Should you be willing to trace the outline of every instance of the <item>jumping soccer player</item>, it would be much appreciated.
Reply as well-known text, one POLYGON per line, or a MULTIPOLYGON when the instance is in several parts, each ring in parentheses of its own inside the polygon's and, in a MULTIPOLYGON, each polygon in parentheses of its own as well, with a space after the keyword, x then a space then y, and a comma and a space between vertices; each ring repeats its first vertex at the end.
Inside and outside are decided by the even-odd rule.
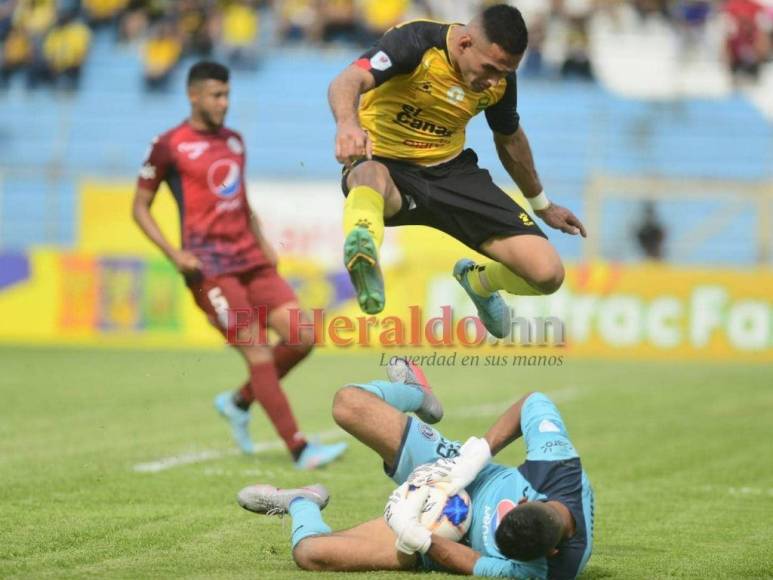
POLYGON ((561 286, 565 273, 557 252, 529 215, 494 183, 488 172, 478 167, 475 151, 464 148, 466 124, 476 113, 485 112, 501 162, 543 222, 566 233, 586 235, 583 224, 569 210, 549 201, 542 187, 516 107, 516 70, 527 47, 527 29, 518 9, 502 4, 489 7, 467 25, 438 23, 424 20, 405 23, 386 32, 379 42, 331 82, 328 98, 337 126, 335 145, 336 158, 345 165, 342 186, 346 199, 344 207, 344 258, 362 310, 373 315, 384 309, 385 295, 378 259, 384 226, 423 225, 441 230, 492 260, 479 265, 468 259, 457 261, 453 273, 475 304, 480 318, 491 334, 501 338, 509 332, 508 312, 498 290, 520 295, 550 294, 561 286))
POLYGON ((265 484, 246 487, 238 494, 239 503, 248 510, 265 514, 289 513, 292 518, 292 554, 297 565, 306 570, 337 571, 440 569, 455 573, 499 577, 565 579, 577 576, 584 568, 592 552, 595 496, 557 408, 545 394, 529 393, 508 409, 482 438, 471 437, 466 443, 448 440, 429 424, 442 418, 442 407, 421 373, 401 360, 387 368, 390 380, 348 385, 335 396, 333 415, 339 425, 381 456, 386 474, 400 485, 408 484, 420 490, 401 502, 391 498, 384 518, 378 518, 344 531, 332 532, 320 515, 329 500, 329 492, 319 484, 297 489, 280 489, 265 484), (468 533, 460 544, 432 534, 417 522, 424 503, 420 491, 441 481, 450 485, 450 494, 465 488, 472 499, 472 520, 468 533), (526 446, 526 461, 516 468, 488 462, 490 458, 523 434, 526 446), (413 411, 424 421, 403 414, 413 411))
POLYGON ((292 455, 297 468, 309 469, 331 462, 344 452, 347 444, 322 445, 308 442, 300 432, 279 380, 310 353, 314 338, 305 333, 300 344, 288 344, 290 333, 290 312, 300 309, 294 291, 276 270, 276 253, 264 236, 258 219, 248 204, 244 182, 245 150, 243 139, 239 134, 223 126, 229 103, 229 70, 214 62, 199 62, 191 67, 188 75, 187 92, 191 107, 190 118, 154 139, 148 156, 141 170, 133 206, 133 217, 146 236, 171 260, 184 277, 197 305, 206 313, 210 321, 242 355, 249 369, 249 381, 233 393, 222 393, 215 398, 215 407, 229 423, 236 442, 244 453, 253 453, 253 447, 248 428, 251 404, 258 400, 292 455), (166 181, 178 204, 181 218, 182 248, 176 248, 168 241, 149 211, 161 181, 166 181), (272 347, 257 338, 265 335, 267 326, 275 330, 282 340, 272 347), (250 315, 250 325, 239 322, 237 312, 250 315))

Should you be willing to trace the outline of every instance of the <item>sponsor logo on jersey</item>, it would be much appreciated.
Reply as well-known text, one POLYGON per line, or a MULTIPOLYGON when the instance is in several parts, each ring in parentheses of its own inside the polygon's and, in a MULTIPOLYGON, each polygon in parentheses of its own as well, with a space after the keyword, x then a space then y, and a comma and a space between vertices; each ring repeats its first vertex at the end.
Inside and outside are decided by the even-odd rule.
POLYGON ((145 163, 142 167, 139 172, 139 178, 147 180, 152 180, 156 178, 156 167, 149 163, 145 163))
POLYGON ((452 103, 459 103, 464 101, 465 97, 465 92, 461 87, 457 86, 451 86, 446 93, 447 100, 452 103))
POLYGON ((420 117, 424 109, 412 106, 404 103, 400 112, 398 112, 393 120, 396 123, 422 133, 444 137, 448 137, 452 136, 454 132, 449 128, 424 119, 420 117))
POLYGON ((235 196, 239 193, 242 181, 241 170, 237 162, 231 159, 220 159, 212 164, 208 171, 207 178, 210 191, 219 197, 227 199, 235 196))
POLYGON ((200 157, 209 147, 210 143, 206 141, 199 141, 195 142, 182 142, 178 144, 177 149, 179 153, 187 155, 189 160, 194 160, 200 157))
POLYGON ((370 65, 372 69, 380 71, 384 71, 390 68, 392 65, 391 59, 389 57, 384 51, 379 51, 370 58, 370 65))
POLYGON ((419 141, 411 139, 403 139, 403 144, 409 147, 416 149, 427 149, 438 148, 449 144, 450 142, 446 140, 442 140, 438 142, 429 142, 419 141))
POLYGON ((422 423, 419 430, 422 436, 431 441, 437 440, 437 433, 433 428, 426 424, 422 423))
POLYGON ((495 532, 505 515, 517 506, 518 504, 509 499, 503 499, 498 502, 495 512, 492 518, 492 514, 488 513, 489 516, 487 524, 488 529, 492 538, 495 536, 495 532))
POLYGON ((478 111, 481 111, 489 107, 491 103, 491 100, 489 96, 485 95, 479 99, 476 107, 478 111))
POLYGON ((431 94, 432 90, 432 83, 428 81, 424 81, 420 83, 419 82, 418 89, 420 91, 429 94, 431 94))
POLYGON ((560 428, 554 423, 547 419, 543 419, 538 428, 540 432, 544 433, 547 432, 556 432, 556 433, 560 432, 560 428))
POLYGON ((236 136, 232 136, 227 139, 226 144, 231 152, 237 155, 240 155, 245 151, 242 143, 236 136))

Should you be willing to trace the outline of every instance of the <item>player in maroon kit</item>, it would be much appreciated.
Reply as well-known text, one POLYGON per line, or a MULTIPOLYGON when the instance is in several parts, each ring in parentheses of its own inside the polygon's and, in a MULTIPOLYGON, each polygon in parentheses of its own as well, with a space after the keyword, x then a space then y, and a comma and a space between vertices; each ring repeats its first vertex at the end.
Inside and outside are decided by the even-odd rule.
POLYGON ((324 445, 307 441, 300 432, 279 380, 311 351, 313 339, 308 333, 302 336, 301 344, 290 345, 290 312, 300 308, 292 289, 276 270, 276 254, 263 234, 257 217, 249 208, 244 181, 245 156, 244 143, 239 134, 223 126, 229 103, 229 70, 214 62, 199 62, 189 70, 187 88, 191 109, 190 117, 179 125, 155 138, 139 176, 133 207, 133 217, 146 236, 171 260, 183 276, 197 304, 207 315, 210 321, 244 357, 249 369, 249 381, 234 393, 223 393, 215 398, 215 407, 230 423, 235 440, 244 453, 253 453, 253 445, 248 432, 249 408, 253 401, 259 401, 300 468, 310 469, 333 461, 345 451, 346 443, 324 445), (162 181, 167 183, 178 204, 181 220, 182 248, 173 247, 162 232, 149 210, 162 181), (282 338, 278 344, 271 346, 253 338, 265 335, 267 325, 282 338), (251 324, 246 328, 235 312, 253 312, 251 324))

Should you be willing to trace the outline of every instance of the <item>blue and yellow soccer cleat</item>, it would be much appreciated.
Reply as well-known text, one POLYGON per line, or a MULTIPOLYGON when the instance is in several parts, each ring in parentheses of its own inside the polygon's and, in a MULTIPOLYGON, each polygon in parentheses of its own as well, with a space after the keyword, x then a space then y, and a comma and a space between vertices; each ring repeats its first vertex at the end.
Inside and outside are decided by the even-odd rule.
POLYGON ((477 266, 474 261, 464 258, 456 262, 453 271, 453 275, 463 288, 476 306, 478 317, 490 333, 497 338, 505 338, 509 332, 510 318, 510 313, 502 297, 496 292, 487 298, 479 295, 473 291, 467 279, 468 272, 477 266))
POLYGON ((321 510, 325 508, 329 501, 330 495, 327 489, 321 484, 310 485, 305 487, 284 489, 265 484, 256 484, 244 488, 238 493, 237 498, 239 505, 245 509, 256 513, 270 515, 279 515, 288 513, 290 504, 294 499, 301 498, 308 500, 316 504, 321 510))
POLYGON ((367 228, 363 227, 355 227, 347 236, 344 245, 344 263, 356 292, 359 305, 362 311, 368 314, 377 314, 383 310, 385 303, 385 295, 383 278, 378 261, 378 253, 375 242, 367 228))
POLYGON ((312 470, 323 466, 337 459, 344 453, 348 446, 346 442, 341 442, 327 445, 309 441, 299 457, 295 462, 296 468, 300 470, 312 470))
POLYGON ((250 415, 249 411, 242 410, 233 403, 231 392, 225 392, 216 396, 214 400, 214 406, 221 416, 228 421, 231 428, 232 435, 237 445, 243 453, 249 455, 254 454, 254 446, 249 434, 249 425, 250 415))

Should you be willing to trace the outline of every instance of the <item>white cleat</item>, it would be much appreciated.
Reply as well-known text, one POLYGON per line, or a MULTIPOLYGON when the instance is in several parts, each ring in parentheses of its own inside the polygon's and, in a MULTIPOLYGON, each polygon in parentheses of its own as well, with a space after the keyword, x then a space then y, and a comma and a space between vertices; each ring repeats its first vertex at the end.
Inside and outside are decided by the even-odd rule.
POLYGON ((237 498, 239 505, 245 509, 259 514, 276 515, 288 513, 291 500, 298 498, 304 498, 316 504, 323 510, 328 503, 331 496, 328 491, 322 484, 316 484, 300 488, 292 488, 284 489, 265 484, 255 484, 244 488, 238 493, 237 498))
POLYGON ((439 400, 434 394, 430 385, 421 367, 405 358, 392 358, 387 365, 386 370, 389 381, 408 384, 419 386, 424 392, 424 398, 421 406, 415 413, 424 422, 430 424, 434 424, 440 421, 443 416, 443 410, 442 405, 439 400))

